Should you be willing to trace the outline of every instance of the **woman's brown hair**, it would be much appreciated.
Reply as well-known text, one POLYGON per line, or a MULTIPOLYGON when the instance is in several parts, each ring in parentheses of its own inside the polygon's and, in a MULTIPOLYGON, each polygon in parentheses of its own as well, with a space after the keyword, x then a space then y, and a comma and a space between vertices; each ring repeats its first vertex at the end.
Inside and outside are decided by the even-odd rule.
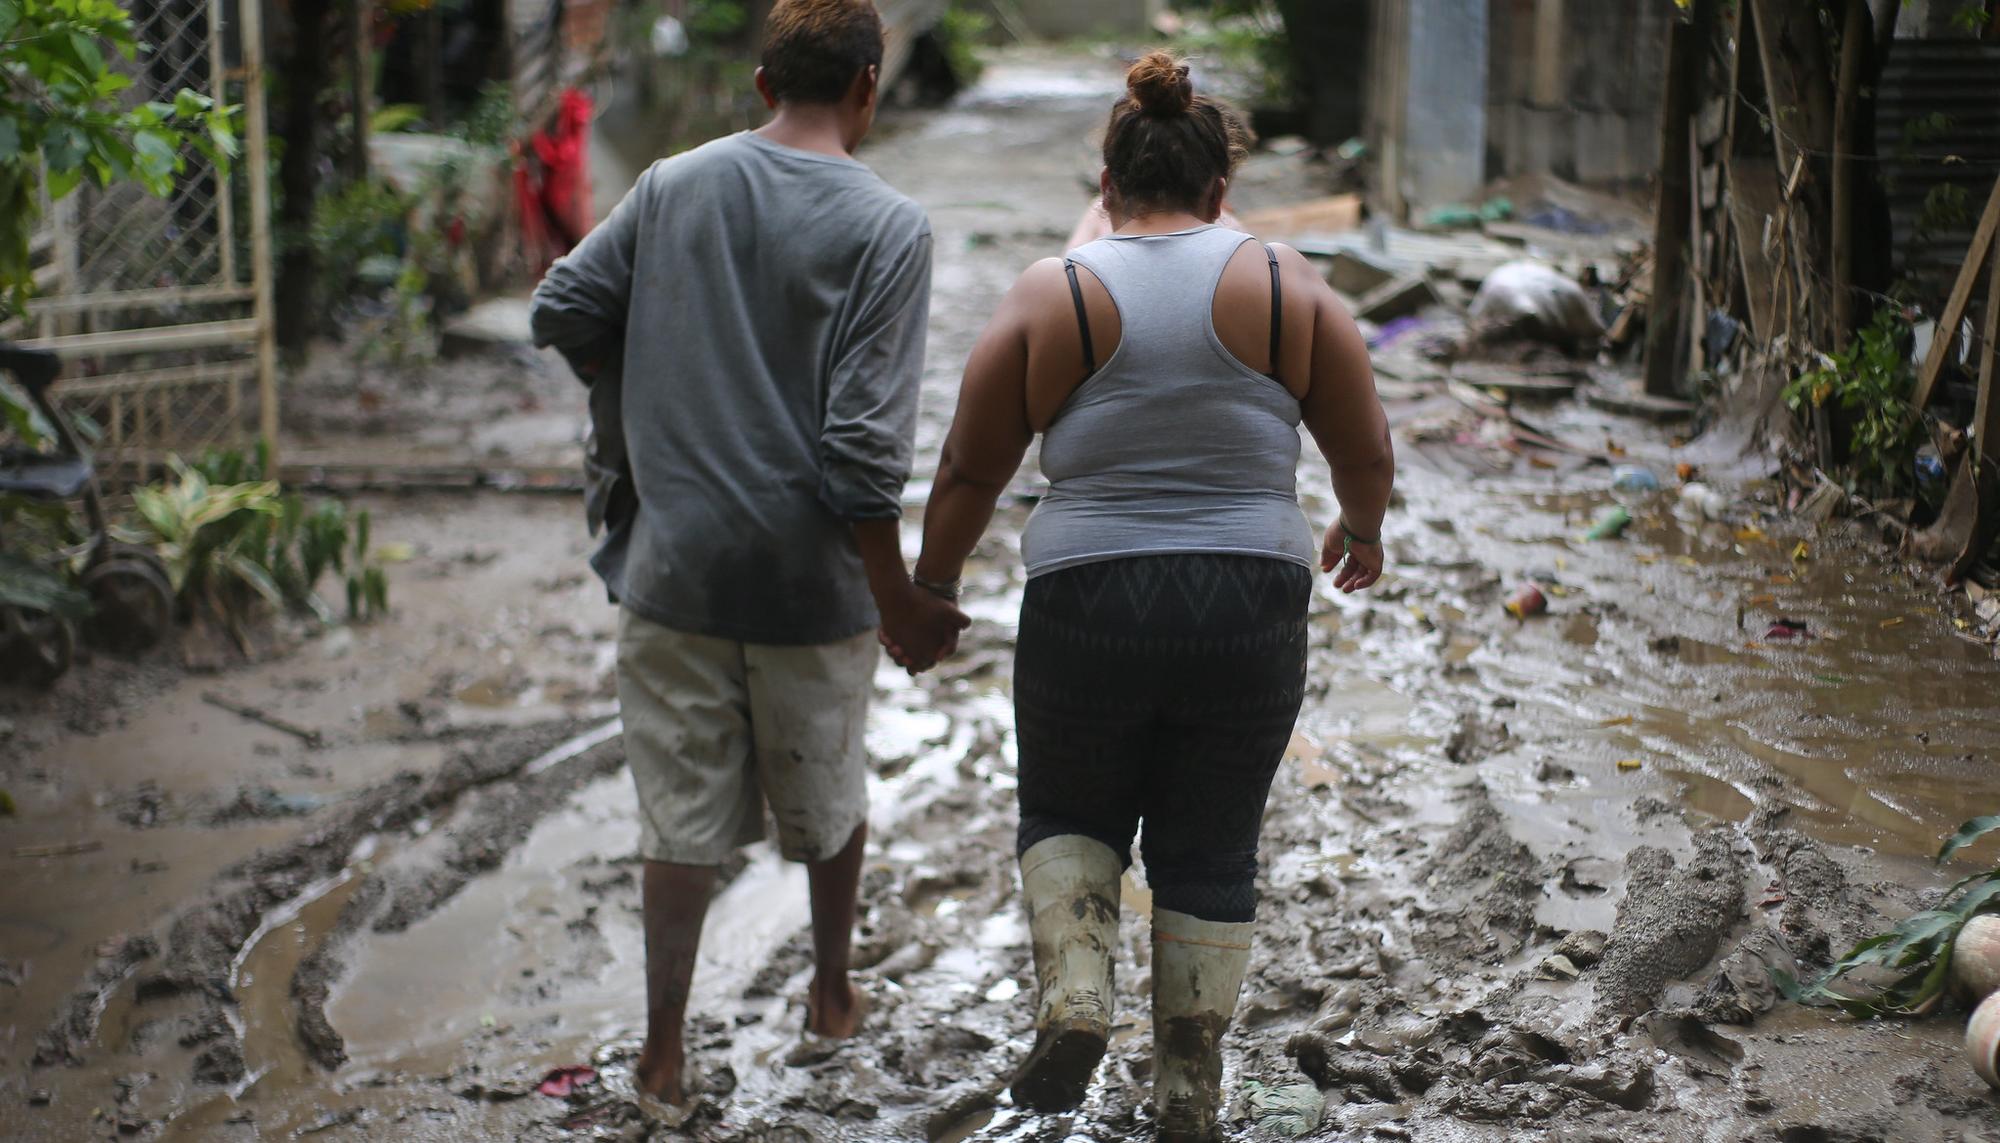
POLYGON ((1200 207, 1217 179, 1229 176, 1248 152, 1253 138, 1239 112, 1217 100, 1196 94, 1187 63, 1166 51, 1154 51, 1139 59, 1127 73, 1128 91, 1113 107, 1103 146, 1103 160, 1113 188, 1128 212, 1136 209, 1194 209, 1200 207))

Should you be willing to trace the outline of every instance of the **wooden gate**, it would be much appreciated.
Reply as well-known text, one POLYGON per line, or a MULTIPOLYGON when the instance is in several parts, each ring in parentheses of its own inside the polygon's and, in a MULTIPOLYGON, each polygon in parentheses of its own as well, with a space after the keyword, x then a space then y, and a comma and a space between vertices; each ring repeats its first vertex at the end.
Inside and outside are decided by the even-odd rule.
POLYGON ((128 67, 133 101, 170 101, 182 87, 206 92, 220 103, 238 106, 241 153, 226 173, 192 150, 170 194, 156 198, 135 185, 85 186, 46 210, 35 241, 37 296, 1 334, 60 353, 66 378, 56 390, 66 408, 89 419, 104 463, 153 464, 169 453, 242 445, 257 436, 275 440, 277 413, 272 308, 271 247, 262 43, 258 0, 137 0, 130 9, 143 49, 128 67))

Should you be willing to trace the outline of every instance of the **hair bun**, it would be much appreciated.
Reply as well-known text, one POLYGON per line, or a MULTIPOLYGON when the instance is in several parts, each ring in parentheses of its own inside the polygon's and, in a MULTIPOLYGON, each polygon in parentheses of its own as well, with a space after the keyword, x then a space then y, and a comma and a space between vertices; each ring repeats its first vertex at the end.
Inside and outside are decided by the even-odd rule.
POLYGON ((1127 79, 1129 96, 1144 113, 1156 116, 1172 116, 1186 113, 1193 105, 1195 95, 1189 65, 1167 51, 1153 51, 1135 62, 1128 72, 1127 79))

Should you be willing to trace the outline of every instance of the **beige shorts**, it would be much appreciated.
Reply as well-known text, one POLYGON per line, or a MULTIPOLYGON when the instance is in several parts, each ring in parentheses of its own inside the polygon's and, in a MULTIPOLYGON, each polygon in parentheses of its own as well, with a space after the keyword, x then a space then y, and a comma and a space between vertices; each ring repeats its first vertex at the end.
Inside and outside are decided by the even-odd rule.
POLYGON ((763 839, 765 804, 772 810, 780 852, 793 861, 818 862, 837 855, 867 815, 865 723, 880 648, 873 632, 832 644, 793 647, 752 644, 674 631, 621 609, 618 650, 618 678, 627 760, 637 788, 643 859, 686 865, 720 865, 734 847, 763 839))

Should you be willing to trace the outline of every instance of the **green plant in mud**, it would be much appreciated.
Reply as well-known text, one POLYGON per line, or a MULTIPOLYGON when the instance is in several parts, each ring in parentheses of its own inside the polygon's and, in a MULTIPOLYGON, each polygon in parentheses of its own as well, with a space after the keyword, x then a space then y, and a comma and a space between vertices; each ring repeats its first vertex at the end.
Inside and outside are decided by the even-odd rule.
MULTIPOLYGON (((1772 981, 1787 999, 1806 1005, 1835 1007, 1855 1018, 1929 1014, 1941 1002, 1948 982, 1954 945, 1961 930, 1972 917, 2000 909, 2000 865, 1961 879, 1948 888, 1939 906, 1913 914, 1888 931, 1861 940, 1815 979, 1803 983, 1784 969, 1771 969, 1772 981), (1858 984, 1853 992, 1836 990, 1835 985, 1851 979, 1850 974, 1865 970, 1892 974, 1887 984, 1858 984)), ((1936 860, 1941 865, 1961 849, 2000 828, 2000 815, 1987 815, 1964 822, 1942 846, 1936 860)))
POLYGON ((1818 367, 1801 373, 1783 391, 1785 401, 1797 414, 1820 409, 1846 430, 1844 466, 1850 474, 1850 484, 1878 493, 1894 493, 1906 488, 1914 479, 1913 461, 1921 439, 1921 424, 1908 403, 1915 380, 1902 342, 1903 320, 1893 309, 1882 308, 1843 350, 1821 355, 1818 367))
POLYGON ((389 606, 386 564, 408 556, 402 548, 371 548, 369 513, 350 514, 342 503, 328 499, 310 507, 299 494, 283 492, 277 481, 268 478, 268 454, 261 446, 256 453, 210 452, 191 465, 173 457, 169 481, 135 490, 134 501, 141 528, 134 538, 150 544, 167 564, 170 581, 184 609, 194 614, 205 608, 238 634, 250 611, 259 605, 334 621, 334 612, 317 594, 318 585, 329 572, 344 577, 349 620, 363 621, 385 615, 389 606))

